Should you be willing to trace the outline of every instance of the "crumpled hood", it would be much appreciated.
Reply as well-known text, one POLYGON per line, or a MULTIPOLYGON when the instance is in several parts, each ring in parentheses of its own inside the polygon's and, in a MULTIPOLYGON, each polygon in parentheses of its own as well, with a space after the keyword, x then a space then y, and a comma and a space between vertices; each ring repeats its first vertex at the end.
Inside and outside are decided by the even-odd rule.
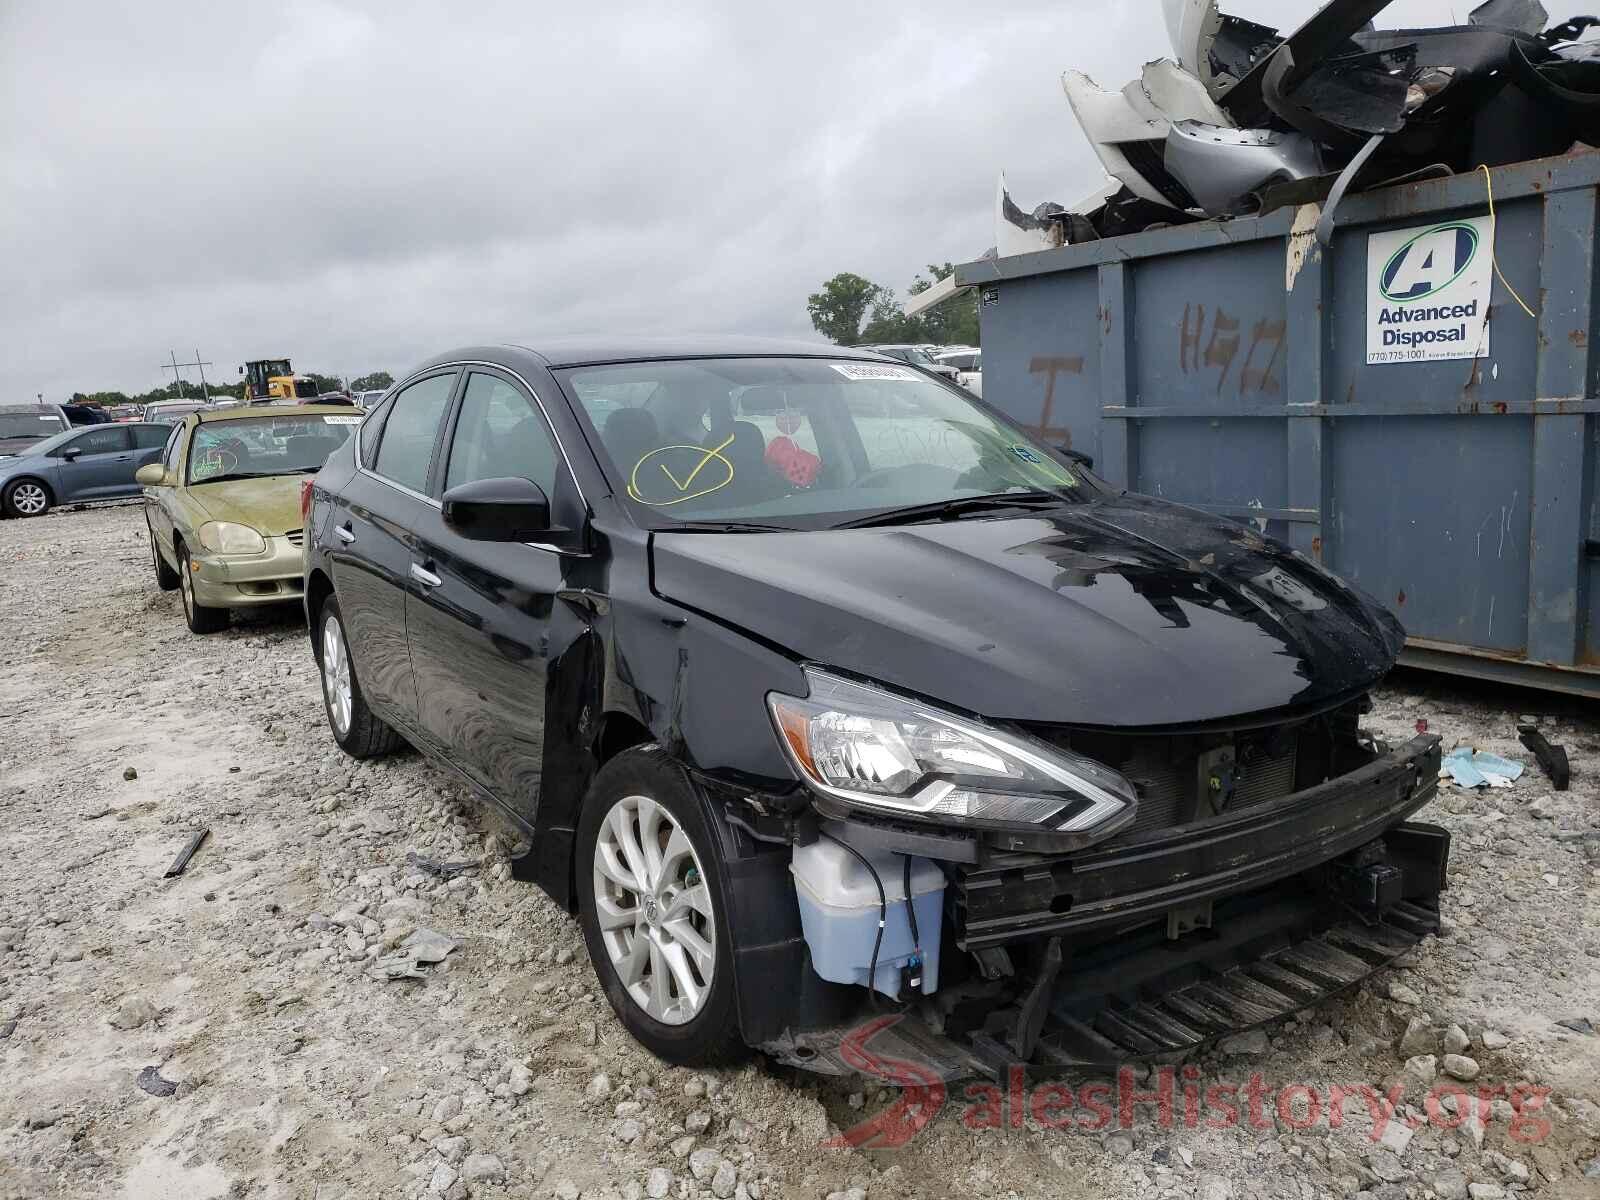
POLYGON ((279 536, 302 529, 299 501, 301 481, 307 476, 296 474, 253 479, 234 480, 211 484, 189 485, 188 494, 213 520, 233 522, 250 526, 267 536, 279 536))
POLYGON ((1366 688, 1390 669, 1405 639, 1398 622, 1374 602, 1298 555, 1247 528, 1166 502, 1128 495, 1102 499, 1044 514, 876 529, 785 534, 657 534, 653 539, 655 589, 666 598, 716 617, 810 661, 830 665, 997 719, 1093 726, 1153 726, 1191 724, 1328 701, 1366 688))

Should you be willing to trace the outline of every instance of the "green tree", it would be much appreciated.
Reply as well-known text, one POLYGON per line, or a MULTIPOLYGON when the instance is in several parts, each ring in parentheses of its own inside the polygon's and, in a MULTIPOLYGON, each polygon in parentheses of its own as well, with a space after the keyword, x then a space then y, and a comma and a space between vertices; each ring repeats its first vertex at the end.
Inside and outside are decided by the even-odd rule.
POLYGON ((837 275, 824 284, 821 291, 808 297, 807 309, 815 329, 838 345, 851 346, 860 343, 863 319, 880 304, 884 289, 861 276, 846 272, 837 275))
MULTIPOLYGON (((977 293, 968 291, 949 298, 922 314, 920 318, 926 337, 916 339, 942 345, 980 345, 977 293)), ((954 273, 954 265, 946 261, 943 265, 929 264, 927 270, 931 280, 918 275, 908 289, 909 295, 918 295, 954 273)))
POLYGON ((351 383, 350 388, 355 392, 385 390, 393 386, 394 380, 389 372, 380 370, 358 378, 351 383))
POLYGON ((344 382, 338 377, 319 374, 315 372, 305 372, 306 376, 313 381, 319 394, 344 390, 344 382))

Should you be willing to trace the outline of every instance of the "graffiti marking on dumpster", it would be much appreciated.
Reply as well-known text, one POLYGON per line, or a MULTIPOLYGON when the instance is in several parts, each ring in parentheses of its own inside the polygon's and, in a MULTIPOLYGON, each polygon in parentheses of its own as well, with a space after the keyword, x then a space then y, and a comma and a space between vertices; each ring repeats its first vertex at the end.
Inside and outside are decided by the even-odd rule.
POLYGON ((1481 358, 1489 355, 1489 318, 1494 236, 1494 219, 1482 217, 1368 235, 1367 360, 1369 364, 1481 358))
MULTIPOLYGON (((1229 314, 1219 306, 1210 309, 1204 304, 1186 304, 1180 326, 1180 368, 1186 375, 1215 367, 1218 371, 1217 394, 1221 396, 1231 377, 1243 343, 1241 319, 1229 314)), ((1250 340, 1237 376, 1237 388, 1240 398, 1252 391, 1274 395, 1282 389, 1276 370, 1283 350, 1286 332, 1286 321, 1263 318, 1251 324, 1250 340)))

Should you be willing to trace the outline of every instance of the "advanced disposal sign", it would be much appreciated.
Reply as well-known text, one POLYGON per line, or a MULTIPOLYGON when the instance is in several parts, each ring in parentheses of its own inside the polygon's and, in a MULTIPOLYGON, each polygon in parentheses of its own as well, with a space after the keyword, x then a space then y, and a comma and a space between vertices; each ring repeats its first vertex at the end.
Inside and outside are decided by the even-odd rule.
POLYGON ((1374 364, 1479 358, 1489 355, 1489 300, 1493 265, 1494 219, 1476 217, 1430 226, 1369 235, 1367 302, 1367 363, 1374 364))

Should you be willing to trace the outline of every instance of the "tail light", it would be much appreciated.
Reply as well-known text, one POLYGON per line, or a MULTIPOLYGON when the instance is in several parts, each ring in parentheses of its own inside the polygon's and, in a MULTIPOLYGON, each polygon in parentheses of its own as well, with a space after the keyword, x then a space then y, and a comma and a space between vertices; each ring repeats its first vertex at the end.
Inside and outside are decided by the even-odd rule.
POLYGON ((303 525, 307 518, 311 506, 314 487, 314 478, 307 478, 301 481, 300 496, 300 513, 303 525))

